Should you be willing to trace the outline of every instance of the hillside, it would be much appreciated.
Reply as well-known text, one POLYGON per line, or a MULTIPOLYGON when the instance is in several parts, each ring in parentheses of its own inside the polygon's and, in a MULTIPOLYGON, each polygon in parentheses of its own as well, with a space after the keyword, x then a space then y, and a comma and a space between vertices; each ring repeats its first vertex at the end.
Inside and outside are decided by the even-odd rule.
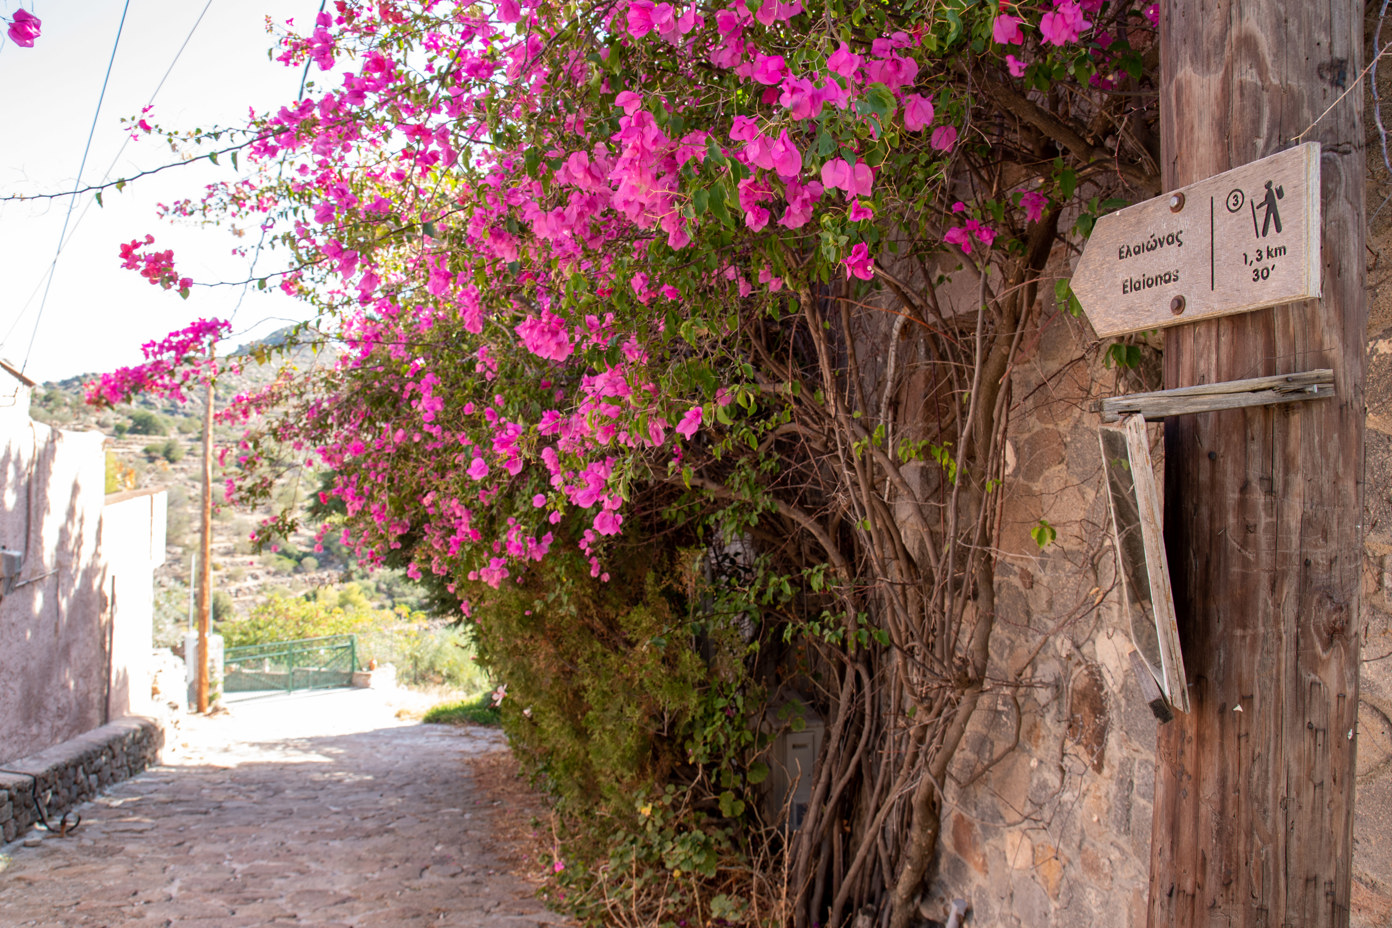
MULTIPOLYGON (((200 532, 202 402, 194 397, 186 404, 148 396, 112 409, 96 409, 83 403, 83 384, 100 376, 96 373, 36 386, 30 411, 33 418, 62 429, 100 431, 107 437, 107 491, 158 486, 168 490, 167 561, 157 574, 156 644, 177 645, 189 611, 189 578, 200 532)), ((252 606, 272 592, 295 593, 352 580, 381 605, 419 606, 419 593, 401 575, 379 571, 369 577, 356 569, 336 538, 326 538, 319 552, 309 531, 277 542, 274 549, 256 553, 249 537, 269 511, 240 511, 222 503, 224 470, 217 465, 216 448, 235 443, 241 431, 215 422, 213 556, 215 617, 246 616, 252 606)), ((260 364, 250 358, 258 343, 241 346, 229 355, 247 359, 241 370, 220 375, 214 401, 222 409, 235 395, 269 385, 286 365, 296 369, 333 363, 334 353, 303 348, 260 364)), ((275 503, 302 502, 318 481, 313 472, 291 475, 276 495, 275 503)), ((270 348, 283 342, 284 332, 273 334, 259 344, 270 348)))

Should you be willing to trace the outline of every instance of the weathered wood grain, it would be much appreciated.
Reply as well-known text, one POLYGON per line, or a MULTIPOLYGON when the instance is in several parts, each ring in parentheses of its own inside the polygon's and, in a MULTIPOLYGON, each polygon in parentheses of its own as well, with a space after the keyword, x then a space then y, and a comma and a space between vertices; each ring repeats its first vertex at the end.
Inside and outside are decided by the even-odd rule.
POLYGON ((1328 398, 1335 395, 1333 371, 1328 368, 1304 373, 1255 378, 1113 397, 1099 401, 1098 408, 1103 422, 1114 422, 1127 415, 1140 415, 1150 422, 1172 416, 1328 398))
MULTIPOLYGON (((1347 926, 1349 917, 1360 604, 1365 328, 1363 91, 1355 86, 1304 138, 1322 141, 1323 299, 1171 328, 1165 337, 1165 385, 1170 388, 1325 367, 1335 370, 1335 400, 1177 417, 1165 423, 1166 535, 1192 710, 1159 730, 1148 923, 1154 926, 1253 928, 1347 926)), ((1169 189, 1286 148, 1359 79, 1363 6, 1348 1, 1228 0, 1200 3, 1165 0, 1161 5, 1163 183, 1169 189)))

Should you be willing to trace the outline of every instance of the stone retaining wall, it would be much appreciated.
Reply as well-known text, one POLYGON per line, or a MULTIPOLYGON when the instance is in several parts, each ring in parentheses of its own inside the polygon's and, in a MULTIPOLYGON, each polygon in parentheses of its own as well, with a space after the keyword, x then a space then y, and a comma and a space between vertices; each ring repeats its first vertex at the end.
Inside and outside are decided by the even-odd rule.
POLYGON ((38 753, 0 765, 0 826, 4 842, 10 842, 26 833, 40 818, 34 799, 35 779, 39 799, 51 824, 56 827, 61 817, 75 806, 94 797, 107 786, 135 775, 157 762, 164 743, 164 730, 155 719, 132 716, 115 721, 38 753))

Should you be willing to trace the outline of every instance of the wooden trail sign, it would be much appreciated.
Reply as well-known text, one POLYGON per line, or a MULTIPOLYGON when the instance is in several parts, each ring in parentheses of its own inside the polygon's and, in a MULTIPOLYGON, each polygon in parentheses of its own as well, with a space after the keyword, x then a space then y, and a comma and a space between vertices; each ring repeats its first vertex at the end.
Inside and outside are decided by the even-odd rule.
MULTIPOLYGON (((1162 531, 1160 503, 1150 455, 1144 419, 1137 415, 1124 416, 1119 427, 1101 427, 1099 435, 1106 475, 1119 573, 1129 607, 1131 637, 1148 673, 1152 674, 1170 707, 1188 713, 1189 701, 1162 531)), ((1157 716, 1164 717, 1157 706, 1151 705, 1157 716)))
POLYGON ((1312 141, 1099 218, 1072 277, 1071 287, 1098 335, 1106 337, 1249 311, 1262 307, 1321 297, 1320 144, 1312 141))

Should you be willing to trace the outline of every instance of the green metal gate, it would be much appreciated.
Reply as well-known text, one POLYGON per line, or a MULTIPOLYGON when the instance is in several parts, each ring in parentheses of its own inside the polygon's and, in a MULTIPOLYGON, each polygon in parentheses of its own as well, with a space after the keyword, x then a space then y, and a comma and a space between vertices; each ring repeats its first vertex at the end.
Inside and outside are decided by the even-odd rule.
POLYGON ((357 667, 356 656, 356 635, 336 635, 229 648, 225 650, 223 692, 274 691, 288 691, 348 686, 357 667))

